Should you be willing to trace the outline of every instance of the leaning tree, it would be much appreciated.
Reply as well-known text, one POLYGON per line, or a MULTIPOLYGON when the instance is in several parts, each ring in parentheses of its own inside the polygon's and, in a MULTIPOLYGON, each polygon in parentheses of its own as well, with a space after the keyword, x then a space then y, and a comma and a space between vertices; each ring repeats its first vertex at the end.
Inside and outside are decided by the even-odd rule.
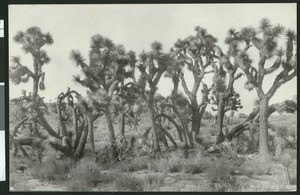
MULTIPOLYGON (((189 89, 186 83, 185 77, 183 69, 180 73, 180 77, 181 83, 185 93, 188 97, 190 102, 190 106, 192 109, 192 127, 189 133, 189 137, 191 137, 194 142, 197 136, 198 137, 200 129, 200 122, 203 114, 207 105, 207 98, 202 98, 202 102, 198 103, 197 96, 198 91, 201 83, 206 74, 211 73, 213 70, 207 70, 211 67, 215 52, 214 49, 217 39, 210 34, 207 33, 206 29, 197 26, 195 29, 196 35, 188 37, 182 40, 180 39, 176 42, 172 51, 178 60, 191 72, 193 76, 194 82, 192 89, 189 89)), ((203 96, 206 96, 206 90, 203 90, 203 96)), ((193 141, 192 143, 190 144, 193 145, 193 141)), ((202 87, 205 88, 205 86, 202 87)))
POLYGON ((286 30, 283 26, 279 25, 273 26, 268 19, 262 19, 258 28, 258 29, 251 27, 244 27, 237 33, 233 28, 229 31, 231 35, 226 41, 230 42, 235 49, 233 51, 233 58, 246 76, 248 81, 245 86, 250 90, 255 89, 260 102, 259 117, 259 154, 263 157, 269 157, 268 142, 268 116, 269 102, 277 90, 285 83, 294 78, 297 74, 297 60, 294 45, 296 45, 296 33, 290 30, 286 30), (263 81, 265 80, 266 76, 279 70, 280 71, 276 76, 268 91, 263 86, 263 81), (259 55, 258 60, 257 67, 254 68, 252 60, 247 52, 252 45, 259 55), (285 49, 279 47, 280 41, 280 36, 284 34, 286 39, 285 49), (267 67, 270 63, 272 66, 267 67), (240 49, 243 45, 244 49, 240 49))
POLYGON ((84 78, 82 78, 78 75, 74 76, 74 81, 80 84, 88 89, 87 92, 88 97, 94 109, 100 113, 104 113, 107 122, 110 145, 110 160, 113 161, 117 160, 118 156, 115 134, 112 115, 112 102, 116 95, 116 90, 120 82, 124 81, 124 74, 126 71, 125 67, 130 65, 131 60, 135 60, 132 57, 132 52, 127 53, 122 45, 117 45, 110 39, 97 34, 97 35, 92 36, 91 41, 89 55, 89 64, 87 64, 79 51, 73 50, 70 56, 73 61, 81 68, 84 78))

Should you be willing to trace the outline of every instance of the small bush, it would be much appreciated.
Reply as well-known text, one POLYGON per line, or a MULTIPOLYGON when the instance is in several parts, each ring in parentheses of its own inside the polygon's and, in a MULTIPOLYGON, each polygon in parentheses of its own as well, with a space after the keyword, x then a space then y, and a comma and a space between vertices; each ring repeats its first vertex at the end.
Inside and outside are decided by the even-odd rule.
POLYGON ((99 179, 99 183, 105 183, 109 184, 110 183, 114 183, 112 182, 122 174, 114 172, 113 172, 110 172, 106 173, 102 173, 99 179))
POLYGON ((202 167, 204 166, 200 163, 187 163, 183 165, 183 169, 184 173, 197 174, 202 173, 204 171, 205 167, 202 167))
POLYGON ((164 177, 159 175, 147 175, 143 180, 143 187, 144 191, 152 191, 159 190, 160 186, 162 185, 164 181, 164 177))
POLYGON ((288 171, 288 177, 290 185, 296 185, 297 183, 297 168, 296 166, 292 166, 288 171))
POLYGON ((12 172, 11 174, 10 172, 9 185, 12 186, 13 186, 19 182, 23 181, 22 180, 20 173, 12 172))
POLYGON ((145 156, 141 156, 136 158, 132 161, 128 163, 124 162, 121 162, 117 167, 118 170, 125 172, 132 172, 148 168, 149 157, 145 156))
POLYGON ((72 167, 74 165, 74 161, 68 158, 60 160, 53 158, 49 158, 42 164, 36 164, 38 165, 32 167, 31 172, 33 177, 39 179, 43 181, 54 181, 58 182, 66 180, 68 172, 72 167))
POLYGON ((143 183, 141 182, 136 178, 132 176, 128 175, 123 175, 119 177, 114 181, 114 188, 119 191, 142 191, 143 189, 143 183))
POLYGON ((240 168, 242 173, 246 175, 251 178, 252 177, 255 175, 259 175, 270 174, 272 171, 274 167, 274 163, 270 160, 267 160, 267 161, 257 156, 250 160, 247 160, 242 164, 240 168))
POLYGON ((237 181, 235 177, 232 174, 234 168, 231 163, 227 160, 223 159, 219 159, 214 161, 213 161, 208 168, 208 177, 212 190, 217 191, 237 191, 238 187, 237 181))
POLYGON ((71 180, 66 183, 67 189, 69 191, 90 191, 91 189, 91 187, 86 185, 84 185, 86 184, 78 180, 71 180))
POLYGON ((98 183, 100 182, 100 174, 101 170, 99 166, 94 159, 84 158, 78 162, 76 166, 75 166, 71 169, 69 174, 70 180, 69 187, 72 187, 73 183, 80 183, 82 184, 80 188, 84 188, 84 187, 88 188, 93 187, 98 183))
POLYGON ((154 165, 152 165, 152 167, 155 171, 156 168, 158 172, 167 173, 171 173, 180 172, 182 170, 183 164, 183 159, 177 156, 172 156, 171 158, 167 159, 162 159, 164 158, 154 161, 154 165))
POLYGON ((190 159, 188 159, 188 162, 183 165, 183 169, 184 173, 188 173, 195 174, 201 173, 205 170, 206 170, 209 164, 209 160, 208 158, 203 156, 202 154, 198 152, 190 159))

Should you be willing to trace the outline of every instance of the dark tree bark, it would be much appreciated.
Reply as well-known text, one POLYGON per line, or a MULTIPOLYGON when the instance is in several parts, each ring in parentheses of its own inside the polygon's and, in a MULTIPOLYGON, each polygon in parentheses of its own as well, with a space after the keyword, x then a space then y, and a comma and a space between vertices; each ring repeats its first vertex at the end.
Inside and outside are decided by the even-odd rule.
POLYGON ((117 160, 118 156, 118 154, 115 143, 116 143, 114 130, 113 123, 110 111, 108 110, 110 109, 106 110, 105 115, 108 127, 108 132, 110 144, 110 160, 113 162, 117 160))
POLYGON ((222 95, 220 95, 219 98, 218 106, 217 121, 218 135, 216 142, 216 144, 218 144, 224 141, 225 137, 225 135, 223 133, 223 122, 225 111, 224 98, 226 98, 222 95))

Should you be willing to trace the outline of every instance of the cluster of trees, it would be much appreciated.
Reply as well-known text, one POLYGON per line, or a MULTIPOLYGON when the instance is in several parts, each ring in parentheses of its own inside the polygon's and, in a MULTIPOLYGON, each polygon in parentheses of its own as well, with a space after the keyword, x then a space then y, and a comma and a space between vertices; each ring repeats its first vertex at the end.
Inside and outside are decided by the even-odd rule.
MULTIPOLYGON (((16 125, 15 132, 23 123, 28 123, 32 132, 32 137, 40 137, 41 126, 51 137, 51 145, 68 156, 78 158, 82 156, 88 136, 94 151, 94 121, 99 117, 104 116, 106 120, 110 145, 110 158, 113 162, 118 159, 118 149, 116 145, 116 135, 113 123, 113 114, 121 114, 119 133, 124 137, 126 120, 136 126, 135 119, 145 105, 148 109, 152 125, 145 134, 152 132, 153 149, 155 154, 160 153, 160 140, 167 146, 167 137, 177 147, 175 140, 162 125, 162 120, 167 120, 175 126, 184 149, 192 147, 196 144, 202 144, 199 135, 202 117, 208 117, 206 110, 207 105, 211 104, 217 113, 217 125, 218 133, 216 144, 229 140, 255 125, 259 127, 259 154, 264 157, 269 156, 268 145, 268 118, 274 111, 274 105, 269 106, 269 102, 279 87, 293 78, 297 75, 296 42, 296 34, 279 25, 273 26, 267 19, 263 19, 258 29, 251 27, 245 27, 239 30, 230 29, 225 41, 228 47, 225 51, 218 46, 217 39, 200 26, 195 27, 195 34, 176 41, 170 52, 163 52, 163 45, 158 42, 152 42, 150 51, 144 51, 137 56, 134 51, 126 51, 123 45, 116 44, 111 40, 98 34, 92 37, 87 61, 77 50, 71 51, 70 58, 76 66, 80 66, 84 78, 74 74, 74 81, 87 88, 87 98, 83 98, 78 92, 69 89, 57 97, 56 107, 59 123, 57 130, 53 129, 44 117, 47 107, 43 100, 38 94, 38 90, 45 90, 45 74, 42 70, 43 65, 49 63, 50 59, 43 47, 54 43, 50 33, 44 33, 37 27, 31 27, 24 32, 20 30, 14 38, 15 42, 21 44, 24 51, 33 57, 33 71, 27 66, 22 64, 19 57, 12 57, 13 66, 10 67, 10 79, 16 84, 25 83, 33 79, 33 91, 28 95, 24 91, 22 97, 13 99, 26 111, 26 116, 16 125), (231 111, 231 114, 242 107, 239 95, 234 89, 234 82, 244 75, 248 78, 244 88, 250 90, 255 89, 260 103, 245 120, 227 132, 223 129, 223 121, 226 112, 231 111), (172 79, 173 89, 170 95, 166 98, 161 96, 157 93, 159 81, 163 76, 172 79), (281 69, 268 90, 263 89, 263 83, 265 76, 281 69), (259 54, 257 68, 253 63, 248 51, 252 46, 259 54), (190 89, 185 79, 185 70, 191 71, 194 82, 190 89), (212 86, 208 86, 203 78, 208 74, 213 74, 212 86), (284 37, 286 41, 285 47, 278 47, 280 37, 284 37), (68 116, 72 116, 72 129, 67 129, 68 116), (184 94, 178 91, 180 83, 184 90, 184 94), (196 97, 201 92, 201 101, 196 97), (272 63, 271 67, 266 67, 268 63, 272 63), (138 69, 139 77, 135 76, 138 69)), ((26 141, 14 139, 15 133, 10 136, 14 144, 24 152, 21 146, 26 141)), ((285 108, 290 108, 291 102, 284 102, 285 108)))

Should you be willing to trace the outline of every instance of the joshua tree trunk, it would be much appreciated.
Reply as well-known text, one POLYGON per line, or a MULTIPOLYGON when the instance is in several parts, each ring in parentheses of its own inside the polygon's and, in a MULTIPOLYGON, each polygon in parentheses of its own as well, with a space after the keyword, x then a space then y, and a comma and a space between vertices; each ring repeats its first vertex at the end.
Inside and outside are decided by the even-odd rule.
MULTIPOLYGON (((38 79, 33 79, 33 102, 36 103, 36 99, 38 92, 38 81, 39 83, 38 79)), ((37 122, 35 121, 33 121, 33 126, 32 124, 33 130, 33 135, 38 136, 39 136, 38 127, 37 122)))
POLYGON ((255 127, 253 127, 249 129, 250 133, 249 148, 249 149, 252 154, 255 150, 254 141, 254 133, 255 127))
POLYGON ((223 131, 223 122, 225 111, 224 100, 224 96, 220 95, 219 98, 218 106, 217 123, 217 128, 219 133, 216 141, 216 144, 218 144, 224 141, 225 135, 224 136, 222 129, 223 131))
MULTIPOLYGON (((124 110, 122 110, 120 125, 120 132, 121 136, 123 136, 124 138, 125 134, 125 115, 124 110)), ((121 90, 124 86, 124 80, 122 80, 121 85, 121 90)), ((121 102, 124 107, 124 100, 121 96, 121 102)))
POLYGON ((269 101, 267 97, 266 96, 260 99, 260 110, 259 115, 260 113, 259 120, 259 154, 261 157, 266 158, 270 157, 268 146, 268 103, 269 101))
POLYGON ((95 152, 94 136, 94 129, 93 120, 91 115, 88 115, 87 118, 88 126, 90 134, 90 140, 93 152, 95 152))
POLYGON ((154 107, 153 108, 153 98, 149 98, 152 99, 152 102, 150 99, 149 102, 149 106, 151 118, 152 130, 153 140, 153 144, 154 152, 155 154, 160 152, 160 147, 158 137, 158 133, 156 123, 155 124, 156 119, 154 107))
POLYGON ((86 143, 88 134, 88 126, 86 123, 82 130, 81 136, 77 147, 75 152, 74 153, 74 157, 77 158, 81 157, 86 143))
POLYGON ((192 144, 196 143, 196 138, 198 137, 200 129, 201 119, 201 115, 199 111, 197 110, 199 109, 193 109, 192 122, 192 128, 191 130, 192 134, 192 138, 193 140, 191 144, 194 145, 192 144))
POLYGON ((110 157, 112 162, 116 160, 117 160, 118 156, 117 150, 115 144, 115 135, 114 130, 113 123, 110 111, 109 112, 109 107, 108 109, 105 113, 106 120, 107 122, 109 135, 110 147, 110 157))
POLYGON ((120 124, 120 132, 121 136, 123 136, 124 138, 125 134, 125 114, 123 110, 122 112, 121 117, 120 121, 121 119, 120 124))

